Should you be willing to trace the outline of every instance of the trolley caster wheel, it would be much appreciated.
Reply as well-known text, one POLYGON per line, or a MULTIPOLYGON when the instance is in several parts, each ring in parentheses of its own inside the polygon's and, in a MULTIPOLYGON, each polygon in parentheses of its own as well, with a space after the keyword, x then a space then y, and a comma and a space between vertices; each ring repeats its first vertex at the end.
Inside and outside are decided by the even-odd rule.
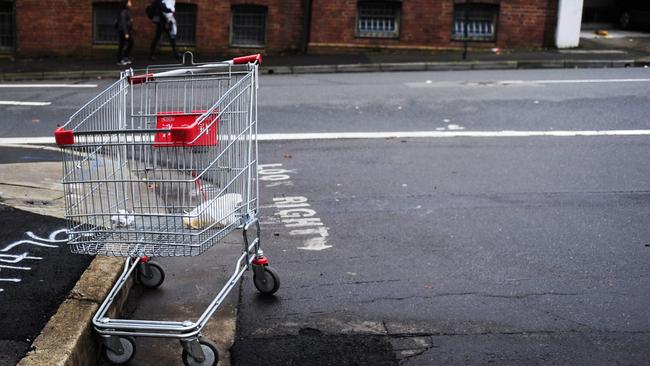
POLYGON ((207 339, 201 337, 198 341, 203 352, 205 358, 202 362, 197 360, 185 349, 183 350, 182 355, 183 364, 186 366, 216 366, 219 361, 219 354, 216 345, 211 341, 207 339))
POLYGON ((157 288, 163 284, 165 277, 165 273, 161 265, 156 262, 151 261, 143 264, 142 263, 142 267, 138 268, 137 275, 138 280, 144 287, 152 289, 157 288))
POLYGON ((278 273, 271 266, 265 265, 257 269, 254 268, 254 273, 253 278, 254 284, 257 289, 261 294, 266 295, 272 295, 279 289, 280 285, 280 279, 278 273))
POLYGON ((136 343, 134 338, 130 337, 116 337, 120 344, 122 348, 122 353, 119 353, 109 348, 104 344, 102 344, 101 349, 101 353, 103 358, 107 361, 114 365, 124 365, 128 363, 132 360, 135 355, 136 349, 136 343))

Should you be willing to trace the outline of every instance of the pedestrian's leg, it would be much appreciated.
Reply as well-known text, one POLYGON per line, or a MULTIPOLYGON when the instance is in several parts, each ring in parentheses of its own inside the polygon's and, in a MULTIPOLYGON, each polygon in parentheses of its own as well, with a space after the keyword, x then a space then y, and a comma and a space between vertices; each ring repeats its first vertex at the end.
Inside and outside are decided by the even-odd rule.
POLYGON ((130 34, 128 39, 127 40, 126 47, 123 55, 124 59, 129 59, 132 48, 133 48, 134 42, 132 34, 130 34))
POLYGON ((175 38, 171 38, 170 41, 170 43, 172 47, 173 53, 175 58, 180 59, 182 58, 181 54, 177 51, 175 38))
POLYGON ((163 25, 160 23, 156 23, 156 31, 150 47, 150 52, 149 59, 153 59, 158 42, 162 34, 162 29, 163 25))
POLYGON ((123 59, 124 55, 124 51, 125 43, 124 35, 120 32, 118 36, 119 38, 119 42, 117 54, 117 62, 120 63, 123 59))
POLYGON ((181 57, 180 53, 177 50, 175 38, 171 33, 169 29, 165 31, 169 39, 170 44, 172 48, 173 54, 175 58, 180 59, 181 57))

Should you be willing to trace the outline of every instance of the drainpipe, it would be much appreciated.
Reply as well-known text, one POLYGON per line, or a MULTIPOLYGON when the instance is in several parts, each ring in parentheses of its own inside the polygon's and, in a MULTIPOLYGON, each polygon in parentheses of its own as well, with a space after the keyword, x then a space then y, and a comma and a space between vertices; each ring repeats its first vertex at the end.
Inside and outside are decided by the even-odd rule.
POLYGON ((579 46, 583 5, 583 0, 560 0, 558 3, 558 10, 556 34, 556 39, 555 39, 557 48, 573 48, 579 46))
POLYGON ((304 17, 303 28, 303 32, 302 47, 301 51, 306 54, 308 50, 308 45, 310 41, 311 24, 312 12, 312 0, 304 0, 304 12, 303 19, 304 17))
POLYGON ((464 32, 463 40, 464 38, 463 45, 463 54, 462 59, 465 60, 467 59, 468 43, 468 30, 469 16, 470 0, 466 0, 465 2, 464 11, 464 27, 463 34, 464 32))

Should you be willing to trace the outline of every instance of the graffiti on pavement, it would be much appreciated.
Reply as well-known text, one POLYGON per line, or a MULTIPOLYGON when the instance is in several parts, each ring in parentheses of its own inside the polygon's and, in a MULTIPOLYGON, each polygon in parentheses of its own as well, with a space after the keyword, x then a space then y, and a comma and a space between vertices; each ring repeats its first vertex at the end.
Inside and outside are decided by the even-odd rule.
MULTIPOLYGON (((7 245, 0 250, 0 286, 4 283, 12 283, 17 284, 23 280, 17 275, 22 271, 31 271, 33 261, 43 260, 45 258, 31 255, 29 251, 24 251, 26 247, 33 246, 48 248, 58 248, 59 244, 66 243, 70 238, 67 229, 61 229, 53 231, 47 238, 39 236, 30 231, 24 234, 32 240, 20 240, 7 245), (2 272, 9 271, 11 276, 7 277, 2 272), (21 263, 26 260, 25 264, 21 263)), ((4 292, 4 288, 0 287, 0 292, 4 292)))

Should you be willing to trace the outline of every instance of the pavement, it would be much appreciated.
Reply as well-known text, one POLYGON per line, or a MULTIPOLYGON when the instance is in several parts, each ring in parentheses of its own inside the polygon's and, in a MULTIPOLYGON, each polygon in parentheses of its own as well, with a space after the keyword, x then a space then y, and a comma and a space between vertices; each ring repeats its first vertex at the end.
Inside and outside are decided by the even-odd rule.
MULTIPOLYGON (((269 74, 344 72, 445 70, 539 68, 614 67, 650 66, 650 36, 629 33, 623 37, 612 37, 611 32, 609 37, 584 37, 579 48, 570 50, 483 50, 471 49, 466 60, 462 60, 460 52, 420 53, 373 53, 338 55, 283 55, 266 57, 261 72, 269 74)), ((96 257, 92 262, 31 346, 30 351, 18 365, 81 365, 98 364, 97 342, 92 333, 90 320, 121 270, 122 262, 119 258, 96 257)), ((63 209, 60 164, 53 159, 49 161, 39 154, 48 156, 56 148, 31 146, 28 154, 18 164, 0 164, 0 196, 3 204, 35 214, 63 218, 63 209)), ((0 81, 115 77, 121 68, 105 60, 48 58, 38 59, 6 59, 0 59, 0 81)), ((228 272, 220 268, 215 271, 210 262, 191 266, 180 263, 170 263, 171 267, 181 271, 178 282, 170 282, 170 289, 159 293, 147 294, 135 286, 131 301, 144 302, 145 306, 136 309, 126 301, 127 293, 115 311, 124 309, 127 314, 137 316, 159 303, 166 296, 186 300, 213 290, 209 285, 225 279, 228 272), (183 281, 194 276, 193 271, 203 268, 202 276, 211 275, 209 284, 190 289, 184 288, 183 281), (181 290, 181 294, 172 294, 173 290, 181 290)), ((228 350, 233 343, 237 315, 236 295, 230 295, 230 300, 205 329, 217 343, 225 365, 229 364, 228 350)), ((239 250, 233 238, 221 249, 216 249, 215 255, 229 257, 239 250)), ((160 350, 156 344, 145 344, 139 354, 144 356, 160 350)), ((195 55, 198 60, 228 59, 219 55, 195 55)), ((182 312, 193 313, 203 305, 191 303, 182 312)), ((305 342, 316 342, 318 334, 303 334, 305 342)), ((133 67, 140 68, 147 64, 137 54, 133 67)), ((380 350, 385 346, 370 338, 368 343, 380 350)), ((337 344, 347 345, 347 338, 332 340, 337 344)), ((158 315, 168 309, 156 309, 148 315, 158 315)), ((354 352, 353 345, 342 349, 354 352)), ((170 356, 178 351, 166 349, 170 356)), ((160 63, 171 61, 160 58, 160 63)))
MULTIPOLYGON (((650 33, 611 30, 607 36, 598 36, 592 31, 584 31, 579 48, 562 50, 554 49, 528 49, 470 48, 466 59, 462 59, 462 50, 450 50, 435 52, 407 52, 391 53, 370 51, 362 53, 330 55, 310 55, 296 54, 274 55, 265 57, 260 71, 264 74, 287 74, 353 72, 493 69, 616 67, 650 66, 650 33)), ((0 59, 0 80, 36 80, 116 77, 123 66, 117 66, 112 60, 67 58, 18 58, 6 57, 0 59)), ((166 64, 175 63, 171 55, 150 62, 144 55, 136 54, 132 65, 133 69, 141 69, 152 63, 166 64)), ((229 55, 195 54, 195 61, 209 61, 231 59, 229 55)))

